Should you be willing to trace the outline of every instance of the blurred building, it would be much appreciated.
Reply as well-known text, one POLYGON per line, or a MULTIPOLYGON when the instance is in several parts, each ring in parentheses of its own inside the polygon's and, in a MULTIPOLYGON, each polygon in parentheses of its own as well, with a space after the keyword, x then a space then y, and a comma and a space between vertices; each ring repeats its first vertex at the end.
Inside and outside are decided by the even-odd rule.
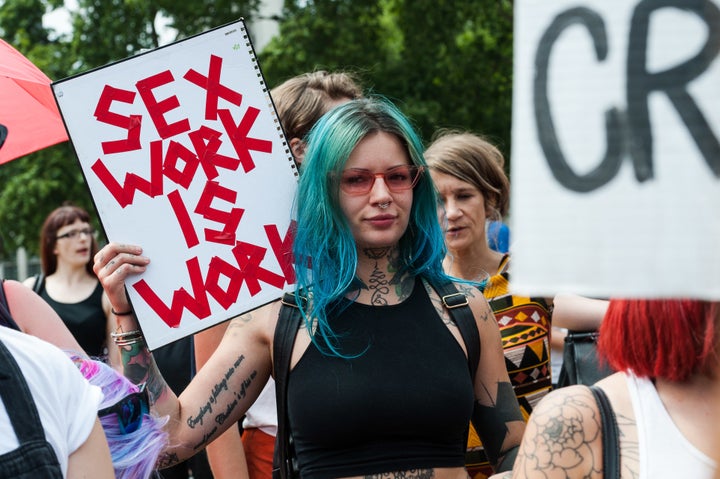
POLYGON ((256 54, 261 52, 271 39, 279 33, 279 18, 282 13, 283 0, 262 0, 259 11, 255 19, 247 25, 256 54))

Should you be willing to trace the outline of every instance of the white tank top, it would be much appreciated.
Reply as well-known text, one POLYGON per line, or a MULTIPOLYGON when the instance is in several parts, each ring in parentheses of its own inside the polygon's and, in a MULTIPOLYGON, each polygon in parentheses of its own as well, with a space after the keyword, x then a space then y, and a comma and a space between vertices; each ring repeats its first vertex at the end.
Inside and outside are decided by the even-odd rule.
POLYGON ((638 378, 631 374, 627 374, 627 382, 637 423, 639 447, 640 479, 674 479, 678 478, 707 479, 713 478, 716 465, 715 461, 699 450, 686 439, 675 424, 665 408, 652 382, 646 378, 638 378))
POLYGON ((247 410, 243 425, 244 429, 258 428, 265 433, 274 437, 277 435, 277 420, 275 382, 271 377, 259 396, 252 406, 247 410))

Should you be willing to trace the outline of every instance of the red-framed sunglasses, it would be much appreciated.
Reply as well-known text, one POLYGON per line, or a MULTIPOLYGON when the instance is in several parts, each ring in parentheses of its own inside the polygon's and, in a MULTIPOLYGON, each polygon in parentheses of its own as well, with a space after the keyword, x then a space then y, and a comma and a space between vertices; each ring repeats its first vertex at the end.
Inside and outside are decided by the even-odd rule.
POLYGON ((396 193, 411 189, 416 185, 424 170, 424 167, 412 165, 401 165, 387 169, 384 173, 374 173, 365 169, 353 168, 349 168, 343 171, 338 175, 334 175, 339 181, 340 189, 346 193, 353 196, 366 194, 370 192, 377 178, 382 178, 390 192, 396 193))

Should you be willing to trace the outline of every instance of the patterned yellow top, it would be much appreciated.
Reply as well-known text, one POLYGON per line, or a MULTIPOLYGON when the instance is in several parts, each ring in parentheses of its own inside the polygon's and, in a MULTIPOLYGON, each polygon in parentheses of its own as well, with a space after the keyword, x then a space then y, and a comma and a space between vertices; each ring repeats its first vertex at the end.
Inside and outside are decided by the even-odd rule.
MULTIPOLYGON (((484 289, 483 293, 494 313, 500 329, 507 369, 524 417, 526 421, 535 404, 551 390, 550 347, 551 321, 552 308, 544 299, 518 296, 514 296, 509 293, 509 276, 508 271, 510 258, 507 253, 501 261, 498 271, 490 277, 484 289)), ((484 479, 493 474, 479 437, 471 424, 466 457, 466 466, 471 479, 484 479)))

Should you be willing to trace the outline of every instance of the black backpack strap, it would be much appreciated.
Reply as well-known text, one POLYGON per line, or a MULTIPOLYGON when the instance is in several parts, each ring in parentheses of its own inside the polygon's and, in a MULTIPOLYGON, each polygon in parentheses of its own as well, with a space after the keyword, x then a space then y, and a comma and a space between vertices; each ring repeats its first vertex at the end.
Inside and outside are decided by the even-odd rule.
POLYGON ((21 330, 15 321, 12 317, 10 313, 9 306, 4 290, 4 279, 0 283, 0 326, 8 327, 15 330, 19 331, 21 330))
MULTIPOLYGON (((285 293, 283 297, 273 341, 273 358, 277 408, 277 417, 278 421, 273 462, 273 479, 288 479, 293 476, 297 476, 297 465, 292 449, 292 439, 289 433, 289 428, 287 412, 287 386, 292 352, 297 333, 302 321, 302 315, 293 293, 285 293)), ((301 296, 302 308, 306 306, 307 300, 301 296)))
POLYGON ((590 386, 590 389, 597 403, 600 412, 602 431, 603 459, 603 477, 609 479, 620 479, 620 453, 618 435, 618 427, 615 415, 608 399, 604 391, 596 386, 590 386))
POLYGON ((458 327, 466 347, 468 355, 468 365, 472 380, 474 382, 480 358, 480 347, 479 332, 475 318, 469 306, 467 298, 465 294, 458 291, 454 284, 450 280, 438 282, 428 279, 429 284, 438 294, 441 298, 443 304, 448 310, 453 320, 458 327))
POLYGON ((41 272, 35 276, 35 282, 33 286, 33 291, 39 295, 40 295, 43 289, 44 289, 45 277, 44 273, 41 272))

